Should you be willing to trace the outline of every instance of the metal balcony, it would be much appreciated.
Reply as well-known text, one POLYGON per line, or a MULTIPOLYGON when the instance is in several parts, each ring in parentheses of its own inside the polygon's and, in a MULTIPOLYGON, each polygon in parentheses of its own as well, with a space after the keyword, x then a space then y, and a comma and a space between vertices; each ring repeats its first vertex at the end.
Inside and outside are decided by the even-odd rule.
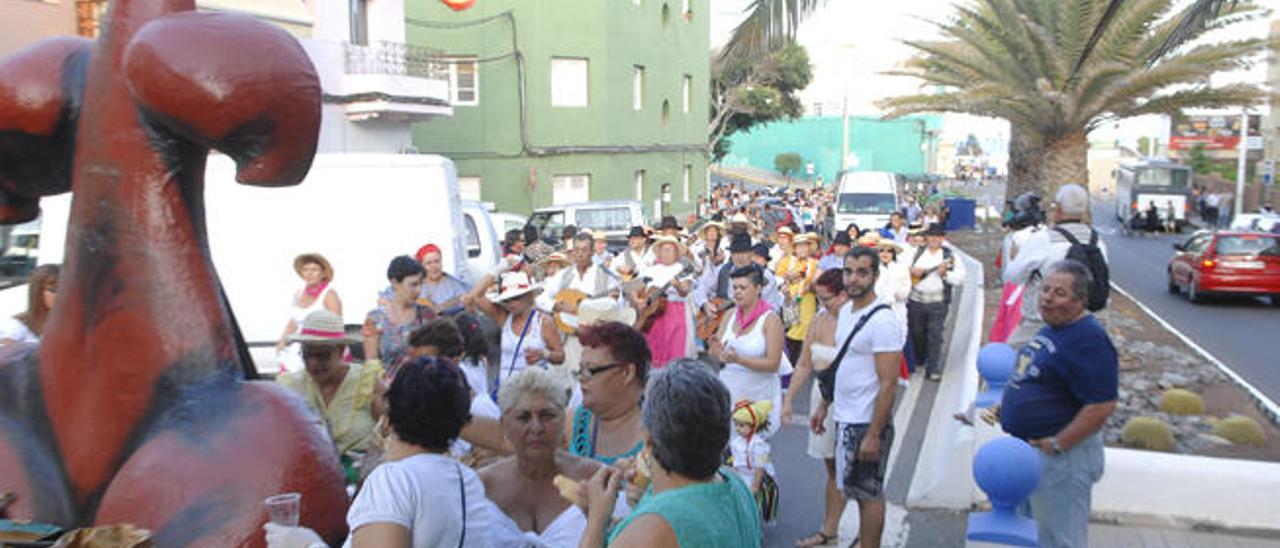
POLYGON ((366 45, 345 43, 345 73, 343 86, 347 118, 354 121, 374 120, 419 121, 432 117, 452 115, 448 65, 432 61, 440 58, 441 54, 431 49, 390 42, 376 42, 366 45))

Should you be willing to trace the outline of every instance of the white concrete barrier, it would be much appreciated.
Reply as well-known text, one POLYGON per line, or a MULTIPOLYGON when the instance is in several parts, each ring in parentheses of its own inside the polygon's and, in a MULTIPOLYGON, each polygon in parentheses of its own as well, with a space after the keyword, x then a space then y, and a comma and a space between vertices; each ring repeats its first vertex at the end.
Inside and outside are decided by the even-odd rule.
POLYGON ((953 415, 965 411, 976 397, 980 385, 975 361, 982 342, 984 307, 983 264, 957 248, 952 248, 957 257, 964 262, 966 276, 955 311, 956 316, 953 329, 949 335, 945 369, 933 406, 912 483, 906 500, 908 507, 940 508, 966 510, 983 498, 972 477, 972 457, 980 443, 990 439, 993 435, 957 421, 953 415))
POLYGON ((1280 530, 1280 463, 1183 455, 1107 447, 1104 477, 1093 489, 1093 518, 1129 524, 1212 527, 1266 531, 1280 530))

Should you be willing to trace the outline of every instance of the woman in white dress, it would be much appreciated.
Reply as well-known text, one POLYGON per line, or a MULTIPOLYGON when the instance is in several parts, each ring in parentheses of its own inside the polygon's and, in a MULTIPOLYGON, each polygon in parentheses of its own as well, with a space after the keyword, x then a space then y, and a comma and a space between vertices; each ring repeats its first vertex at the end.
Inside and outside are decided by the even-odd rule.
POLYGON ((334 275, 334 270, 326 258, 318 253, 303 253, 294 258, 293 265, 295 271, 304 282, 304 286, 293 295, 290 317, 276 347, 280 362, 280 374, 300 370, 304 367, 300 352, 301 344, 288 342, 289 337, 297 332, 303 321, 311 312, 324 308, 342 317, 342 304, 338 295, 331 285, 334 275))
POLYGON ((905 332, 907 320, 907 300, 911 290, 911 277, 908 264, 898 260, 903 251, 902 245, 894 240, 882 239, 877 244, 880 260, 880 274, 876 282, 874 290, 878 299, 891 304, 892 309, 905 332))
POLYGON ((562 364, 565 358, 561 336, 552 316, 536 309, 534 299, 542 290, 540 286, 534 284, 525 272, 497 272, 501 277, 500 291, 488 294, 486 290, 494 281, 493 274, 481 279, 472 290, 464 302, 472 304, 501 326, 501 350, 497 376, 489 392, 494 395, 504 381, 527 367, 546 367, 550 364, 562 364))
POLYGON ((563 497, 553 481, 559 475, 575 481, 588 480, 601 465, 598 461, 573 455, 564 449, 565 426, 569 387, 559 376, 544 370, 533 368, 518 373, 503 384, 499 392, 500 423, 503 434, 515 453, 481 469, 479 473, 491 502, 494 527, 490 530, 492 546, 519 548, 533 547, 562 548, 577 547, 588 522, 579 507, 563 497))
POLYGON ((764 434, 769 437, 781 427, 782 394, 779 367, 781 361, 785 336, 781 320, 771 307, 760 298, 764 283, 763 272, 758 266, 748 266, 733 271, 730 276, 733 299, 736 306, 732 314, 727 315, 720 328, 719 336, 711 341, 710 354, 725 364, 718 376, 728 389, 733 402, 744 400, 758 401, 765 400, 773 402, 773 408, 770 413, 770 429, 764 434))
MULTIPOLYGON (((838 311, 848 298, 844 288, 842 269, 830 269, 823 273, 815 283, 814 291, 821 308, 818 315, 812 320, 783 403, 783 419, 790 423, 795 398, 815 369, 824 369, 830 366, 842 341, 835 341, 838 311)), ((810 535, 797 541, 795 546, 808 547, 830 544, 838 538, 838 523, 847 501, 835 481, 835 428, 833 419, 828 415, 823 434, 816 434, 809 430, 807 452, 810 457, 824 461, 827 473, 824 519, 819 529, 810 535)), ((811 384, 810 409, 817 408, 821 398, 817 380, 811 384)))
POLYGON ((28 277, 28 298, 27 309, 20 314, 0 320, 0 347, 18 343, 38 343, 56 298, 57 284, 60 268, 56 263, 37 266, 28 277))

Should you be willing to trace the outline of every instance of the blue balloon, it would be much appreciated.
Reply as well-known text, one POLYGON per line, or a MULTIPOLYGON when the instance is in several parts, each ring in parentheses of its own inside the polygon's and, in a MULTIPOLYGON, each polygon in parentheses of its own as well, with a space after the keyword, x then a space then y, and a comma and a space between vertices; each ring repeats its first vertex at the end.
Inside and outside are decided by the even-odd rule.
POLYGON ((1003 386, 1014 375, 1017 359, 1017 352, 1007 344, 997 342, 986 344, 980 349, 977 359, 977 367, 980 375, 989 385, 1003 386))
POLYGON ((1021 440, 1011 437, 1002 437, 988 442, 981 447, 974 457, 972 468, 976 483, 988 496, 994 508, 1013 508, 1022 503, 1035 490, 1041 477, 1043 464, 1040 452, 1021 440))

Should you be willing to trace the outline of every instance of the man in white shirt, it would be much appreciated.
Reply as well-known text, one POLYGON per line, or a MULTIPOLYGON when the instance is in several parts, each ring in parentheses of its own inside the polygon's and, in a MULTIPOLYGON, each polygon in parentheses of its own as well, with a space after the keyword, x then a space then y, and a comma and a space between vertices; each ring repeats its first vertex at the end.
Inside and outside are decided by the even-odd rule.
POLYGON ((950 249, 943 247, 945 233, 940 225, 933 225, 926 233, 926 246, 916 250, 910 265, 911 278, 915 280, 907 304, 909 330, 913 352, 918 363, 924 363, 926 378, 938 382, 941 378, 941 352, 943 340, 943 332, 950 301, 951 288, 964 281, 963 262, 956 259, 950 249))
MULTIPOLYGON (((1088 194, 1081 185, 1070 184, 1062 186, 1056 195, 1050 214, 1056 224, 1053 228, 1037 230, 1019 247, 1011 262, 1006 265, 1003 276, 1005 283, 1024 284, 1020 323, 1005 342, 1017 350, 1030 342, 1045 324, 1041 316, 1038 304, 1043 273, 1049 265, 1065 259, 1071 244, 1059 229, 1067 231, 1080 242, 1088 244, 1094 230, 1083 221, 1088 205, 1088 194)), ((1105 258, 1107 249, 1103 241, 1098 239, 1097 244, 1105 258)))
POLYGON ((632 226, 628 235, 628 248, 619 255, 617 260, 613 267, 620 274, 627 276, 633 276, 652 264, 652 254, 648 252, 648 236, 642 226, 632 226))
POLYGON ((887 304, 877 298, 874 287, 880 271, 878 253, 873 249, 859 246, 852 249, 845 259, 844 280, 849 299, 839 310, 836 331, 837 356, 840 360, 830 366, 837 369, 832 380, 830 373, 819 373, 822 384, 823 400, 811 415, 810 426, 815 433, 824 433, 823 422, 828 412, 833 413, 836 430, 836 466, 837 482, 846 496, 858 503, 860 547, 879 548, 885 517, 884 480, 893 438, 892 415, 904 339, 901 327, 887 304), (839 349, 847 345, 847 349, 840 355, 839 349))
POLYGON ((547 290, 540 294, 535 301, 539 309, 555 312, 577 313, 577 305, 566 302, 556 303, 556 297, 562 292, 569 289, 580 291, 590 298, 609 296, 617 297, 619 290, 618 282, 606 273, 594 262, 593 239, 591 235, 585 233, 574 236, 571 258, 574 264, 557 272, 545 286, 547 290))

